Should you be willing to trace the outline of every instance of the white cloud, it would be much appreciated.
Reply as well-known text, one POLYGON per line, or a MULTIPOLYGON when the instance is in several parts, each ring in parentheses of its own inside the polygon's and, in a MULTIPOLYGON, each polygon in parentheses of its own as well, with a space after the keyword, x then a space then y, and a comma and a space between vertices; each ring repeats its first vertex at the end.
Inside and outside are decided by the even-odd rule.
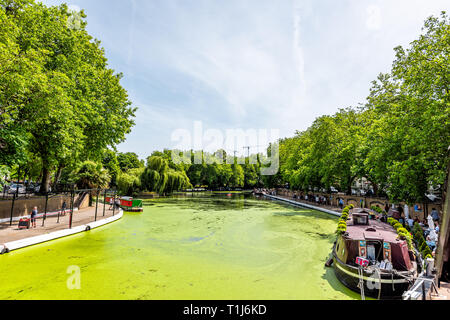
POLYGON ((81 9, 78 5, 74 4, 69 4, 68 7, 70 11, 75 12, 80 12, 81 10, 81 9))
POLYGON ((367 16, 366 27, 370 30, 377 30, 381 29, 382 20, 381 15, 381 11, 379 7, 375 5, 369 5, 366 10, 367 16))
MULTIPOLYGON (((297 130, 305 130, 318 116, 335 113, 338 109, 363 103, 369 92, 370 84, 380 72, 389 72, 394 58, 393 48, 399 45, 406 46, 419 36, 424 20, 431 15, 437 15, 443 10, 450 11, 450 0, 425 1, 421 0, 340 0, 302 0, 280 1, 262 0, 196 1, 99 1, 77 0, 79 7, 87 8, 89 32, 103 41, 111 67, 124 73, 124 84, 130 92, 136 106, 140 107, 137 125, 123 148, 128 149, 144 143, 153 149, 170 145, 171 131, 180 128, 191 128, 194 121, 202 120, 206 127, 214 129, 234 128, 280 128, 282 136, 290 136, 297 130)), ((64 1, 45 0, 54 4, 64 1)))

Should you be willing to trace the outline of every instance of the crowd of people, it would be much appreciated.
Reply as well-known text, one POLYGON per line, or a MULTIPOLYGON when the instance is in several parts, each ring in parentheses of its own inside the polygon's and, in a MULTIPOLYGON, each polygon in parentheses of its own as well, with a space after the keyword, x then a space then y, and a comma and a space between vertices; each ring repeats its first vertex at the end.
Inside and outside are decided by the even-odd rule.
POLYGON ((403 209, 400 205, 396 208, 389 208, 387 211, 389 216, 397 220, 406 227, 411 230, 416 223, 420 225, 424 232, 423 234, 427 244, 433 252, 434 254, 437 247, 437 243, 439 238, 440 226, 439 228, 440 220, 440 216, 439 212, 436 208, 432 208, 432 210, 426 219, 422 220, 416 215, 415 219, 409 212, 409 208, 406 204, 403 209))

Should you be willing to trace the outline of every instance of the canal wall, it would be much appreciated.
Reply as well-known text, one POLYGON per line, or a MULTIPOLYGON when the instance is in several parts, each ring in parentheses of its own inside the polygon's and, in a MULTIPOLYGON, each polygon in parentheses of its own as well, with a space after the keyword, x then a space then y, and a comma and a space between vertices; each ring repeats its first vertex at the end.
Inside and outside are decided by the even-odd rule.
MULTIPOLYGON (((43 213, 45 211, 46 197, 33 197, 29 198, 19 198, 14 201, 13 216, 13 221, 18 221, 22 217, 30 215, 34 207, 37 207, 39 213, 43 213)), ((65 201, 67 205, 67 209, 70 209, 71 195, 59 195, 57 196, 49 197, 47 205, 47 212, 56 212, 61 210, 63 202, 65 201)), ((11 218, 11 211, 13 200, 0 200, 0 223, 9 222, 11 218)), ((80 210, 89 206, 89 198, 87 195, 83 200, 78 207, 80 210)), ((74 203, 76 203, 81 195, 77 195, 74 200, 74 203)))
MULTIPOLYGON (((369 209, 373 206, 377 206, 383 209, 387 203, 392 204, 388 199, 382 198, 358 196, 351 196, 339 194, 335 194, 313 193, 307 193, 300 191, 296 191, 284 189, 276 189, 276 194, 285 197, 290 198, 304 196, 307 194, 310 196, 322 196, 328 199, 330 205, 335 207, 339 207, 338 203, 339 199, 343 199, 345 206, 352 204, 357 208, 361 208, 361 201, 363 201, 363 207, 369 209), (331 195, 331 201, 329 200, 331 195)), ((438 210, 442 219, 443 213, 443 205, 440 203, 433 203, 421 204, 417 203, 412 206, 408 205, 409 209, 409 214, 413 219, 418 218, 422 220, 426 219, 428 215, 434 207, 438 210), (419 206, 420 210, 415 211, 415 205, 419 206)), ((403 209, 405 202, 401 202, 399 203, 394 203, 397 205, 401 205, 403 209)))
POLYGON ((319 211, 339 217, 341 216, 341 213, 331 210, 326 209, 319 207, 303 203, 298 202, 280 197, 266 194, 264 196, 271 199, 280 201, 288 203, 297 206, 315 210, 319 211))
POLYGON ((120 210, 118 214, 114 216, 98 221, 74 227, 70 229, 66 229, 57 231, 50 233, 28 238, 10 242, 4 244, 0 244, 0 254, 2 254, 16 250, 35 245, 54 240, 62 238, 94 229, 100 227, 118 220, 123 217, 123 210, 120 210))

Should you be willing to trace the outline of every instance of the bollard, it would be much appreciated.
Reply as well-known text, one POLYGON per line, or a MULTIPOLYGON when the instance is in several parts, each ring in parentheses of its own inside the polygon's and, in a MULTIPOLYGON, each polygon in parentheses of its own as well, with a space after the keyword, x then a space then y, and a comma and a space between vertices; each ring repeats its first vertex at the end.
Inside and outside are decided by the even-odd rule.
POLYGON ((106 204, 106 190, 104 191, 104 195, 103 210, 103 217, 105 216, 106 204))
POLYGON ((97 221, 98 204, 98 199, 100 191, 98 190, 97 189, 96 196, 96 204, 95 217, 95 221, 97 221))
MULTIPOLYGON (((48 203, 48 191, 46 194, 46 198, 45 207, 43 220, 42 227, 44 227, 47 215, 48 203)), ((59 222, 59 212, 58 214, 58 224, 59 222)))

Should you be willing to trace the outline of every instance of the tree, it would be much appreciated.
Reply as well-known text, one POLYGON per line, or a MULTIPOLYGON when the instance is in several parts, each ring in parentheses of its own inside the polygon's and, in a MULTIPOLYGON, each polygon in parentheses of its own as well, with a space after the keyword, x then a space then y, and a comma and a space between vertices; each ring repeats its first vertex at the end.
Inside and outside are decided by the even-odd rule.
POLYGON ((117 181, 118 176, 120 175, 121 169, 115 152, 109 149, 105 149, 103 154, 102 161, 103 166, 108 172, 111 177, 111 184, 112 186, 116 186, 118 182, 117 181))
POLYGON ((60 170, 69 164, 78 162, 82 159, 98 159, 104 149, 122 142, 134 123, 132 119, 136 109, 131 107, 126 92, 120 85, 121 74, 115 74, 113 70, 107 68, 107 61, 98 40, 94 40, 87 32, 84 12, 80 13, 81 20, 78 28, 72 28, 68 22, 73 16, 66 5, 48 7, 33 1, 22 1, 0 0, 1 12, 0 19, 6 20, 8 39, 0 35, 8 44, 9 50, 0 49, 0 59, 6 59, 6 71, 2 73, 0 99, 2 121, 7 124, 0 125, 0 130, 21 128, 25 131, 29 150, 41 159, 43 170, 41 191, 46 192, 49 186, 51 173, 56 169, 60 170))
POLYGON ((110 176, 100 163, 96 163, 91 161, 84 161, 79 167, 73 174, 72 179, 77 185, 81 189, 95 189, 106 188, 110 181, 110 176))
POLYGON ((141 163, 137 154, 129 152, 130 153, 121 153, 117 156, 117 160, 121 170, 124 172, 131 169, 139 168, 143 167, 142 163, 141 163))
POLYGON ((142 167, 137 169, 132 169, 125 173, 122 172, 118 174, 117 180, 117 184, 118 190, 121 195, 130 196, 136 196, 141 190, 141 178, 144 171, 142 167))
POLYGON ((166 194, 192 187, 190 183, 189 179, 184 171, 177 171, 169 167, 169 161, 163 157, 159 156, 148 157, 147 166, 141 176, 141 184, 143 189, 156 192, 160 194, 166 194))

